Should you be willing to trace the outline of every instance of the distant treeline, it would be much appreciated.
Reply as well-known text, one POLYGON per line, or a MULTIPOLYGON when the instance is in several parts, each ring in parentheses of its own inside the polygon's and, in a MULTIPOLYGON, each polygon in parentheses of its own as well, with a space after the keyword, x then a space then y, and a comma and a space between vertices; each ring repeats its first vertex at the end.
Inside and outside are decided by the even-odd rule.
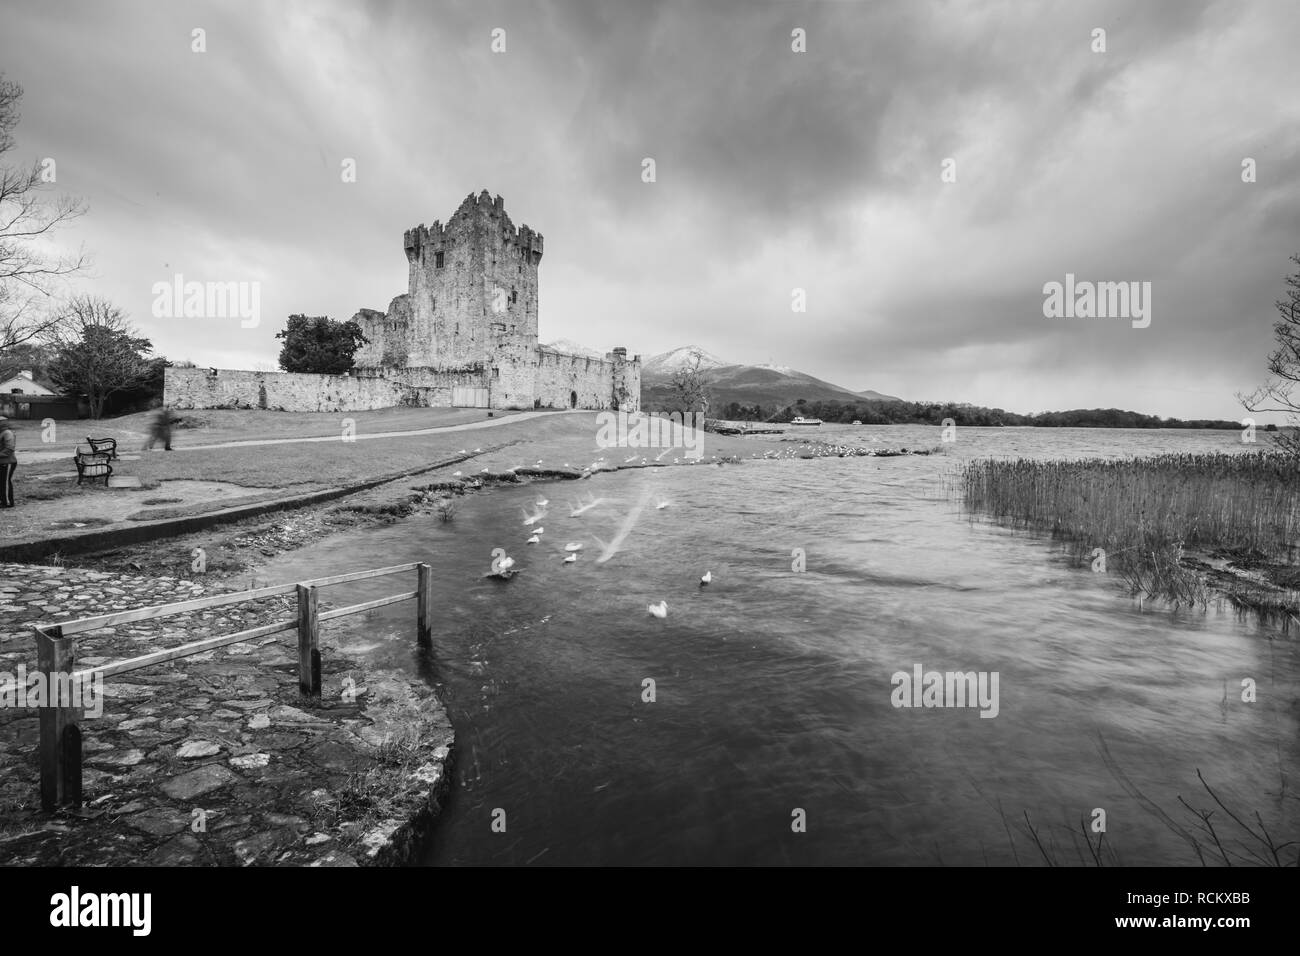
MULTIPOLYGON (((940 425, 949 418, 958 426, 992 427, 1012 426, 1134 428, 1242 429, 1240 421, 1218 420, 1177 420, 1118 409, 1080 409, 1024 415, 1000 409, 961 404, 890 401, 871 401, 853 402, 825 401, 801 402, 781 408, 732 402, 716 410, 720 417, 728 420, 788 422, 797 416, 818 418, 829 423, 851 423, 858 420, 867 425, 900 424, 927 424, 940 425)), ((1265 430, 1276 430, 1271 424, 1265 430)))

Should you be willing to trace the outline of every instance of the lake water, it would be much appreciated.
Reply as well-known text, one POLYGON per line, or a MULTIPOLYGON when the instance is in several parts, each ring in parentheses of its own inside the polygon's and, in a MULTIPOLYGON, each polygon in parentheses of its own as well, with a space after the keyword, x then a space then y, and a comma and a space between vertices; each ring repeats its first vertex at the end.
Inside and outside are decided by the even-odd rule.
MULTIPOLYGON (((369 658, 439 685, 458 733, 453 791, 426 862, 433 864, 1041 864, 1025 815, 1054 859, 1065 865, 1082 861, 1080 823, 1105 810, 1105 844, 1121 864, 1196 864, 1186 838, 1196 823, 1177 798, 1209 808, 1197 769, 1236 811, 1261 813, 1279 843, 1298 836, 1297 800, 1282 796, 1283 774, 1294 789, 1300 767, 1300 657, 1294 639, 1223 609, 1181 610, 1129 598, 1115 578, 1070 566, 1052 541, 969 519, 945 492, 946 478, 963 459, 990 456, 1063 457, 1146 455, 1168 451, 1253 450, 1234 432, 964 428, 940 456, 774 461, 622 471, 586 480, 494 489, 460 499, 452 523, 426 516, 350 534, 267 565, 272 580, 289 580, 417 560, 433 565, 438 616, 431 664, 414 647, 412 604, 324 625, 350 642, 370 645, 369 658), (998 716, 982 719, 977 708, 895 708, 891 674, 924 670, 998 673, 998 716), (506 547, 523 573, 508 583, 483 578, 495 547, 506 547), (522 511, 542 496, 550 501, 540 545, 528 545, 522 511), (602 564, 596 537, 610 542, 641 504, 618 553, 602 564), (604 502, 574 518, 572 501, 594 495, 604 502), (577 563, 563 564, 565 542, 585 543, 577 563), (1257 682, 1257 702, 1240 701, 1242 678, 1257 682), (804 549, 806 571, 793 571, 795 549, 804 549), (661 620, 646 609, 661 600, 669 610, 661 620), (504 811, 505 833, 491 829, 497 809, 504 811), (654 702, 643 701, 645 680, 654 680, 654 702)), ((816 438, 889 447, 938 445, 936 428, 825 426, 816 438)), ((330 590, 330 599, 348 603, 394 591, 393 579, 330 590)))

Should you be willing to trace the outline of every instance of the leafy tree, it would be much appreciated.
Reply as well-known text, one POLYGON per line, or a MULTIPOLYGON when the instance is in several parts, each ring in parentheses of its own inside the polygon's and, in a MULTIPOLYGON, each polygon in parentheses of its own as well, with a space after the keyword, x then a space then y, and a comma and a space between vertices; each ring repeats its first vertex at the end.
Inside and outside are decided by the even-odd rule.
POLYGON ((28 341, 14 346, 0 353, 0 382, 17 375, 21 370, 31 370, 38 379, 48 377, 48 367, 52 357, 50 349, 39 342, 28 341))
MULTIPOLYGON (((41 190, 50 182, 50 171, 39 161, 26 170, 0 163, 0 357, 21 344, 32 342, 50 332, 60 315, 45 308, 55 281, 81 269, 85 263, 84 255, 57 256, 48 251, 50 234, 60 225, 81 215, 85 210, 79 201, 64 196, 49 202, 41 190)), ((19 104, 23 88, 0 75, 0 157, 14 147, 13 132, 20 119, 19 104)))
POLYGON ((353 368, 355 351, 369 342, 364 336, 358 323, 354 321, 339 322, 324 316, 310 317, 298 314, 289 316, 285 329, 277 334, 276 338, 285 340, 279 355, 279 366, 287 372, 326 374, 342 374, 353 368))
POLYGON ((102 418, 106 400, 113 395, 139 386, 150 374, 150 361, 144 356, 153 350, 150 341, 137 335, 120 310, 102 297, 79 296, 70 300, 59 314, 59 324, 47 335, 55 356, 49 368, 50 379, 66 391, 87 396, 92 419, 102 418))
MULTIPOLYGON (((1275 350, 1268 357, 1269 379, 1249 395, 1237 395, 1244 407, 1251 412, 1286 412, 1291 424, 1300 424, 1300 397, 1292 393, 1296 385, 1300 381, 1300 269, 1285 278, 1285 298, 1274 303, 1280 318, 1274 325, 1275 350)), ((1289 454, 1300 456, 1300 430, 1275 432, 1273 439, 1278 447, 1289 454)), ((1292 255, 1289 260, 1300 268, 1300 255, 1292 255)))
POLYGON ((144 375, 134 386, 121 390, 108 398, 105 404, 105 414, 112 416, 140 411, 160 405, 164 390, 166 368, 181 365, 172 362, 162 356, 145 359, 144 375))

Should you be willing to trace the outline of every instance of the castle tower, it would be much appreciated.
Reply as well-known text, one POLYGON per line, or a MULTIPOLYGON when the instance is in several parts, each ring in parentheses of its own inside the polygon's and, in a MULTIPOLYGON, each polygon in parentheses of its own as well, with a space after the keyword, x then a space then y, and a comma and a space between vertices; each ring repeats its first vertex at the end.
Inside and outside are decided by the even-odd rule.
POLYGON ((420 224, 404 232, 403 245, 408 264, 408 291, 392 300, 387 312, 361 308, 354 316, 368 342, 355 354, 355 366, 362 375, 394 379, 422 392, 412 398, 420 403, 488 405, 499 408, 568 407, 638 409, 640 395, 640 356, 630 360, 622 347, 600 359, 538 348, 538 267, 543 254, 543 236, 524 224, 516 228, 505 211, 503 198, 484 192, 468 195, 446 223, 420 224))
POLYGON ((538 300, 537 267, 542 257, 543 237, 524 225, 516 229, 504 209, 502 197, 492 198, 485 189, 479 196, 469 195, 445 225, 435 221, 432 227, 418 226, 405 233, 404 246, 408 264, 408 291, 411 347, 406 365, 442 368, 489 364, 500 348, 535 348, 538 336, 538 300))
POLYGON ((631 412, 639 411, 639 405, 641 385, 641 359, 639 355, 628 361, 626 347, 615 347, 611 353, 606 353, 606 361, 611 364, 612 393, 611 407, 616 410, 631 412))

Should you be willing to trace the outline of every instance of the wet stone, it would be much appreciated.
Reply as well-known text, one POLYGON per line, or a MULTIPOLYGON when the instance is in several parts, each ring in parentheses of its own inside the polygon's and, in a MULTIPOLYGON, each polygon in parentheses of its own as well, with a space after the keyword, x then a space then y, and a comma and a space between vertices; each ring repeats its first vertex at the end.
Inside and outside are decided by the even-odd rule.
POLYGON ((255 769, 267 766, 270 760, 270 755, 266 753, 251 753, 240 756, 237 756, 230 759, 229 763, 233 766, 239 769, 255 769))
POLYGON ((202 848, 200 843, 196 837, 189 833, 185 833, 168 841, 154 851, 147 859, 147 864, 157 866, 175 866, 192 865, 198 863, 202 848))
POLYGON ((317 716, 296 708, 285 705, 274 707, 270 712, 271 718, 281 721, 300 722, 315 722, 321 719, 317 716))
POLYGON ((262 832, 236 842, 233 848, 233 852, 242 865, 250 865, 258 860, 258 858, 277 850, 284 845, 296 838, 296 834, 292 835, 280 831, 273 830, 262 832))
POLYGON ((239 777, 227 768, 218 764, 210 764, 172 778, 162 784, 162 790, 170 797, 180 800, 189 800, 238 781, 239 777))
POLYGON ((99 765, 126 767, 134 766, 142 762, 145 758, 144 751, 137 749, 131 749, 123 752, 109 753, 93 757, 90 762, 99 765))
POLYGON ((199 759, 217 754, 221 749, 220 745, 210 741, 197 739, 191 739, 182 744, 176 751, 176 757, 183 760, 199 759))
POLYGON ((153 716, 145 716, 123 720, 118 724, 117 729, 129 731, 143 727, 158 722, 158 718, 153 716))
POLYGON ((125 822, 134 828, 156 836, 162 836, 177 833, 187 828, 190 822, 190 815, 170 808, 160 807, 141 812, 126 818, 125 822))

